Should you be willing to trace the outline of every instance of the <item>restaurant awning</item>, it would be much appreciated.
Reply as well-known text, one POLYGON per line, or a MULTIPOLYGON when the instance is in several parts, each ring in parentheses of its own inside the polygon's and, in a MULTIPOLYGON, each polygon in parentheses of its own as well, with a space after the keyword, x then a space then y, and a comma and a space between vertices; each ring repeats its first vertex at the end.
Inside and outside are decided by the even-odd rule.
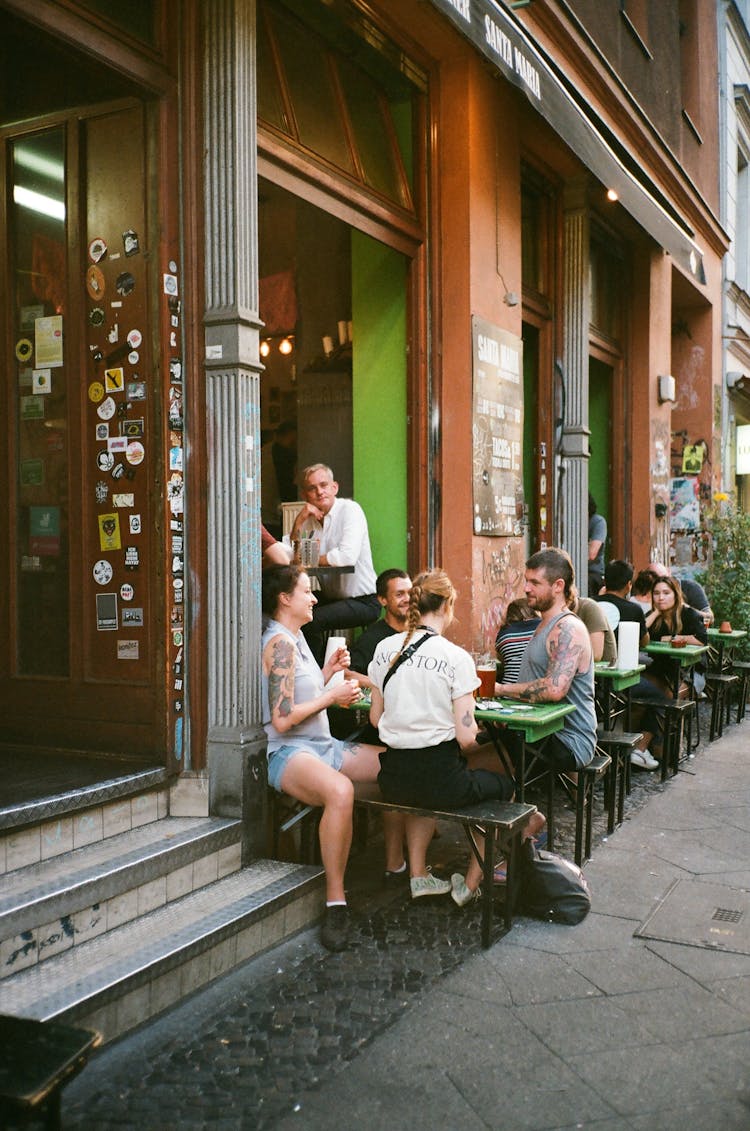
POLYGON ((694 234, 640 167, 636 158, 631 155, 579 94, 543 55, 514 17, 495 0, 431 0, 432 4, 466 36, 507 80, 515 85, 602 184, 616 192, 620 203, 650 236, 699 283, 705 283, 703 254, 692 238, 694 234))

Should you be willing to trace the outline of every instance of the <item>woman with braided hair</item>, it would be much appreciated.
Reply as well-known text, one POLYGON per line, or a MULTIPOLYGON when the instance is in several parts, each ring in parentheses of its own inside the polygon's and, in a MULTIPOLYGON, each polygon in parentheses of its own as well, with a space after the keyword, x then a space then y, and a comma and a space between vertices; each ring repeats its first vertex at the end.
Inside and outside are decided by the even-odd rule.
MULTIPOLYGON (((446 572, 438 568, 424 571, 412 583, 407 630, 379 642, 367 672, 373 683, 370 718, 386 748, 380 755, 381 770, 377 780, 385 798, 396 803, 439 808, 456 808, 490 799, 511 799, 515 785, 510 777, 484 769, 470 769, 466 755, 477 739, 473 693, 479 684, 472 658, 466 651, 443 637, 453 619, 456 592, 446 572)), ((449 882, 428 874, 425 856, 436 825, 432 818, 413 816, 405 819, 412 898, 450 893, 458 906, 464 906, 477 896, 482 867, 472 852, 465 878, 456 872, 449 882)))

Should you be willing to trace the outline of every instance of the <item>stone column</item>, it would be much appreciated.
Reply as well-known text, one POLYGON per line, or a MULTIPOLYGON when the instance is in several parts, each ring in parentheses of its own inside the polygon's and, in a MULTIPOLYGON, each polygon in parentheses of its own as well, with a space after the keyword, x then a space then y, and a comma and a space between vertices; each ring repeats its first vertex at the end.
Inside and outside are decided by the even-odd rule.
POLYGON ((244 821, 243 860, 264 852, 265 772, 264 737, 260 724, 260 642, 259 417, 259 351, 256 133, 255 0, 214 0, 202 6, 204 35, 205 191, 206 384, 208 557, 207 591, 197 596, 205 603, 208 632, 208 755, 210 811, 218 815, 242 817, 244 821))
POLYGON ((588 589, 588 472, 589 446, 588 408, 589 394, 589 334, 590 312, 589 267, 590 252, 587 178, 567 184, 564 195, 563 256, 563 365, 566 393, 565 419, 562 436, 562 470, 561 497, 559 501, 560 527, 557 534, 562 547, 568 551, 573 561, 579 593, 584 597, 588 589))

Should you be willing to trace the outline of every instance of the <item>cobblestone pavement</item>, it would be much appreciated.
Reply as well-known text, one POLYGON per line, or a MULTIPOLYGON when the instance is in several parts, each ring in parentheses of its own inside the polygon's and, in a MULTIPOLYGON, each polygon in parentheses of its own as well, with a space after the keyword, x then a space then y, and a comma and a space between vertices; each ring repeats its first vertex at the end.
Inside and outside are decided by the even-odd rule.
MULTIPOLYGON (((350 864, 348 882, 355 923, 355 946, 334 956, 320 947, 316 931, 309 931, 235 970, 157 1020, 105 1049, 63 1093, 63 1124, 68 1129, 140 1128, 145 1129, 266 1129, 292 1110, 302 1095, 342 1067, 381 1031, 394 1023, 423 992, 479 950, 479 908, 458 911, 447 897, 410 903, 407 883, 382 889, 382 841, 374 832, 366 848, 350 864)), ((467 854, 460 830, 445 824, 429 852, 435 872, 444 875, 463 868, 467 854)), ((653 795, 665 789, 654 774, 635 773, 627 811, 631 815, 653 795)), ((572 857, 575 814, 560 794, 556 849, 572 857)), ((607 833, 599 798, 594 821, 594 844, 607 833)))

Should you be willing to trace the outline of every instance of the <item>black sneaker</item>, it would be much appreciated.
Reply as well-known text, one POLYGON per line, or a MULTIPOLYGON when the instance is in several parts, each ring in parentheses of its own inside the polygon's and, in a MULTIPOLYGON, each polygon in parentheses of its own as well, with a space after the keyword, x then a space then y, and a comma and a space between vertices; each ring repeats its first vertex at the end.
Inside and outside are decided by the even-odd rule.
POLYGON ((325 919, 321 929, 320 940, 323 946, 331 951, 336 952, 346 949, 349 941, 350 927, 349 909, 347 905, 336 905, 326 908, 325 919))
POLYGON ((409 872, 408 868, 405 864, 402 869, 398 871, 392 871, 386 870, 383 875, 383 885, 387 888, 399 887, 407 882, 409 878, 409 872))

